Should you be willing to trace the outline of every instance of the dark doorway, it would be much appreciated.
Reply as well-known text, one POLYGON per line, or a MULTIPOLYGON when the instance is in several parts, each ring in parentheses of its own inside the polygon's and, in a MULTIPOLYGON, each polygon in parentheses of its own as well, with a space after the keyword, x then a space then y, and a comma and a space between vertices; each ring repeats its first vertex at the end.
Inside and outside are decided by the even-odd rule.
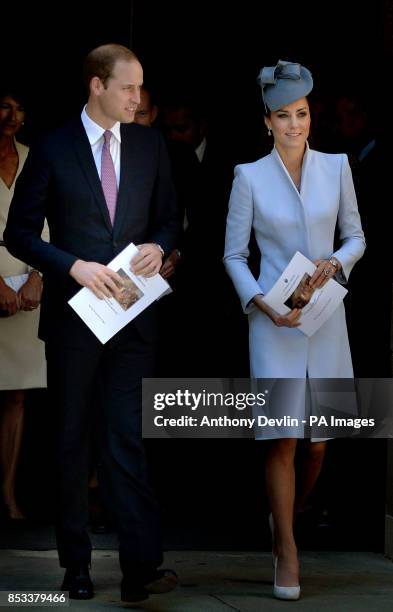
MULTIPOLYGON (((261 108, 256 76, 261 65, 272 65, 279 59, 297 60, 311 68, 315 79, 315 88, 328 92, 352 83, 362 83, 366 89, 375 88, 376 107, 384 92, 378 85, 383 68, 383 2, 346 2, 335 0, 323 3, 282 3, 246 1, 233 7, 216 8, 213 2, 150 3, 137 0, 133 2, 112 2, 107 10, 97 10, 97 3, 65 3, 44 9, 38 6, 21 7, 19 16, 2 14, 1 56, 3 77, 18 81, 28 90, 32 108, 30 138, 61 123, 80 110, 84 97, 81 75, 82 60, 90 49, 100 44, 113 41, 132 47, 144 65, 146 81, 162 93, 173 88, 192 87, 204 101, 221 134, 245 155, 255 150, 261 131, 261 108)), ((263 485, 263 451, 252 440, 173 440, 148 443, 149 458, 163 508, 168 547, 203 548, 231 547, 248 548, 268 547, 267 508, 263 485)), ((346 442, 342 440, 332 444, 318 496, 322 510, 327 505, 332 521, 304 536, 308 547, 326 546, 342 549, 383 550, 385 441, 346 442)), ((51 420, 46 417, 54 407, 44 407, 41 393, 35 401, 41 405, 34 418, 30 417, 21 477, 31 498, 29 503, 33 514, 39 513, 40 500, 33 497, 32 470, 38 471, 33 478, 43 478, 45 492, 51 489, 51 474, 45 473, 42 446, 35 463, 27 459, 37 439, 50 439, 50 430, 43 434, 51 420)), ((45 493, 45 512, 50 504, 45 493)))

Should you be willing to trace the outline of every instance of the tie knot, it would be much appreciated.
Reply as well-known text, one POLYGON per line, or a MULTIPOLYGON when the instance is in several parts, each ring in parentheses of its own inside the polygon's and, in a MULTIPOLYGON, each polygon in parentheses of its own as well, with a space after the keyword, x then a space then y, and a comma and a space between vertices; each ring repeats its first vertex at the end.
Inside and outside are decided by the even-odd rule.
POLYGON ((110 130, 106 130, 104 133, 105 145, 108 146, 109 146, 112 135, 112 132, 110 130))

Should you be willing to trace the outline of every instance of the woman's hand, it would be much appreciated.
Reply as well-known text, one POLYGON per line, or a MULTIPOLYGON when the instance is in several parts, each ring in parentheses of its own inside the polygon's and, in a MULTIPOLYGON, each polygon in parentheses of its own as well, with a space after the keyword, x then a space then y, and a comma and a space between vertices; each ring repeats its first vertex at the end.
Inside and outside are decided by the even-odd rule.
POLYGON ((315 289, 322 288, 330 278, 333 278, 336 273, 341 269, 341 264, 336 258, 332 258, 337 265, 333 265, 330 260, 320 259, 313 262, 317 267, 313 275, 310 280, 310 286, 315 289))
POLYGON ((17 293, 10 288, 3 280, 0 276, 0 311, 2 311, 4 316, 11 316, 15 314, 19 309, 19 299, 17 293))
POLYGON ((42 288, 42 281, 40 275, 36 271, 32 271, 29 276, 25 284, 19 289, 18 294, 20 305, 20 309, 26 311, 31 311, 36 309, 39 305, 41 300, 42 288))
POLYGON ((256 295, 252 300, 255 305, 270 318, 275 325, 279 327, 297 327, 300 325, 301 309, 297 308, 292 309, 288 314, 284 315, 280 315, 273 309, 264 303, 261 295, 256 295))

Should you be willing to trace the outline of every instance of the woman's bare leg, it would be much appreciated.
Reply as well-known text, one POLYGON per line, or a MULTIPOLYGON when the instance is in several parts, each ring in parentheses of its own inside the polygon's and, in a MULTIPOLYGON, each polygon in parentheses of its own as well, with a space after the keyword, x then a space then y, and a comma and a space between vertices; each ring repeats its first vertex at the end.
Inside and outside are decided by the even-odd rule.
POLYGON ((295 493, 295 470, 294 461, 297 439, 277 439, 269 442, 270 446, 266 461, 266 487, 275 526, 275 550, 278 557, 277 576, 277 584, 281 586, 296 586, 299 582, 299 569, 296 545, 293 532, 293 520, 295 493))
POLYGON ((24 418, 24 391, 7 391, 5 395, 3 407, 0 416, 0 454, 1 470, 3 479, 2 488, 2 492, 5 504, 8 510, 10 518, 15 519, 23 519, 24 517, 18 506, 15 496, 15 488, 16 474, 22 438, 24 418))
POLYGON ((301 468, 301 472, 299 472, 298 483, 299 484, 296 496, 294 513, 297 514, 303 511, 307 501, 316 483, 322 468, 324 458, 326 450, 326 442, 316 442, 306 441, 307 447, 305 450, 305 456, 301 468))

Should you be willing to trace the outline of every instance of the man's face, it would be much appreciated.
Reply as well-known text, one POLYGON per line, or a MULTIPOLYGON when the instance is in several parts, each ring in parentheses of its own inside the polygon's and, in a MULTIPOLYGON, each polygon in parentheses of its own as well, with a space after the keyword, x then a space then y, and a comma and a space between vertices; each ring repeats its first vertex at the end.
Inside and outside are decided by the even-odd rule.
POLYGON ((354 99, 344 97, 339 99, 336 105, 336 125, 339 132, 345 139, 353 139, 357 137, 365 130, 367 122, 365 114, 354 99))
POLYGON ((164 113, 164 124, 167 135, 170 140, 181 142, 195 148, 201 143, 204 135, 201 128, 187 109, 178 109, 174 110, 166 110, 164 113))
POLYGON ((118 60, 115 64, 112 75, 107 81, 105 86, 101 83, 98 93, 97 100, 101 115, 110 128, 117 121, 123 123, 130 123, 134 121, 136 109, 140 101, 140 91, 143 81, 143 71, 140 63, 136 60, 127 61, 123 60, 118 60))
POLYGON ((156 106, 151 104, 151 96, 147 91, 142 88, 140 92, 140 101, 138 105, 137 109, 135 113, 135 123, 146 126, 146 127, 150 127, 155 120, 157 115, 158 110, 156 106))

